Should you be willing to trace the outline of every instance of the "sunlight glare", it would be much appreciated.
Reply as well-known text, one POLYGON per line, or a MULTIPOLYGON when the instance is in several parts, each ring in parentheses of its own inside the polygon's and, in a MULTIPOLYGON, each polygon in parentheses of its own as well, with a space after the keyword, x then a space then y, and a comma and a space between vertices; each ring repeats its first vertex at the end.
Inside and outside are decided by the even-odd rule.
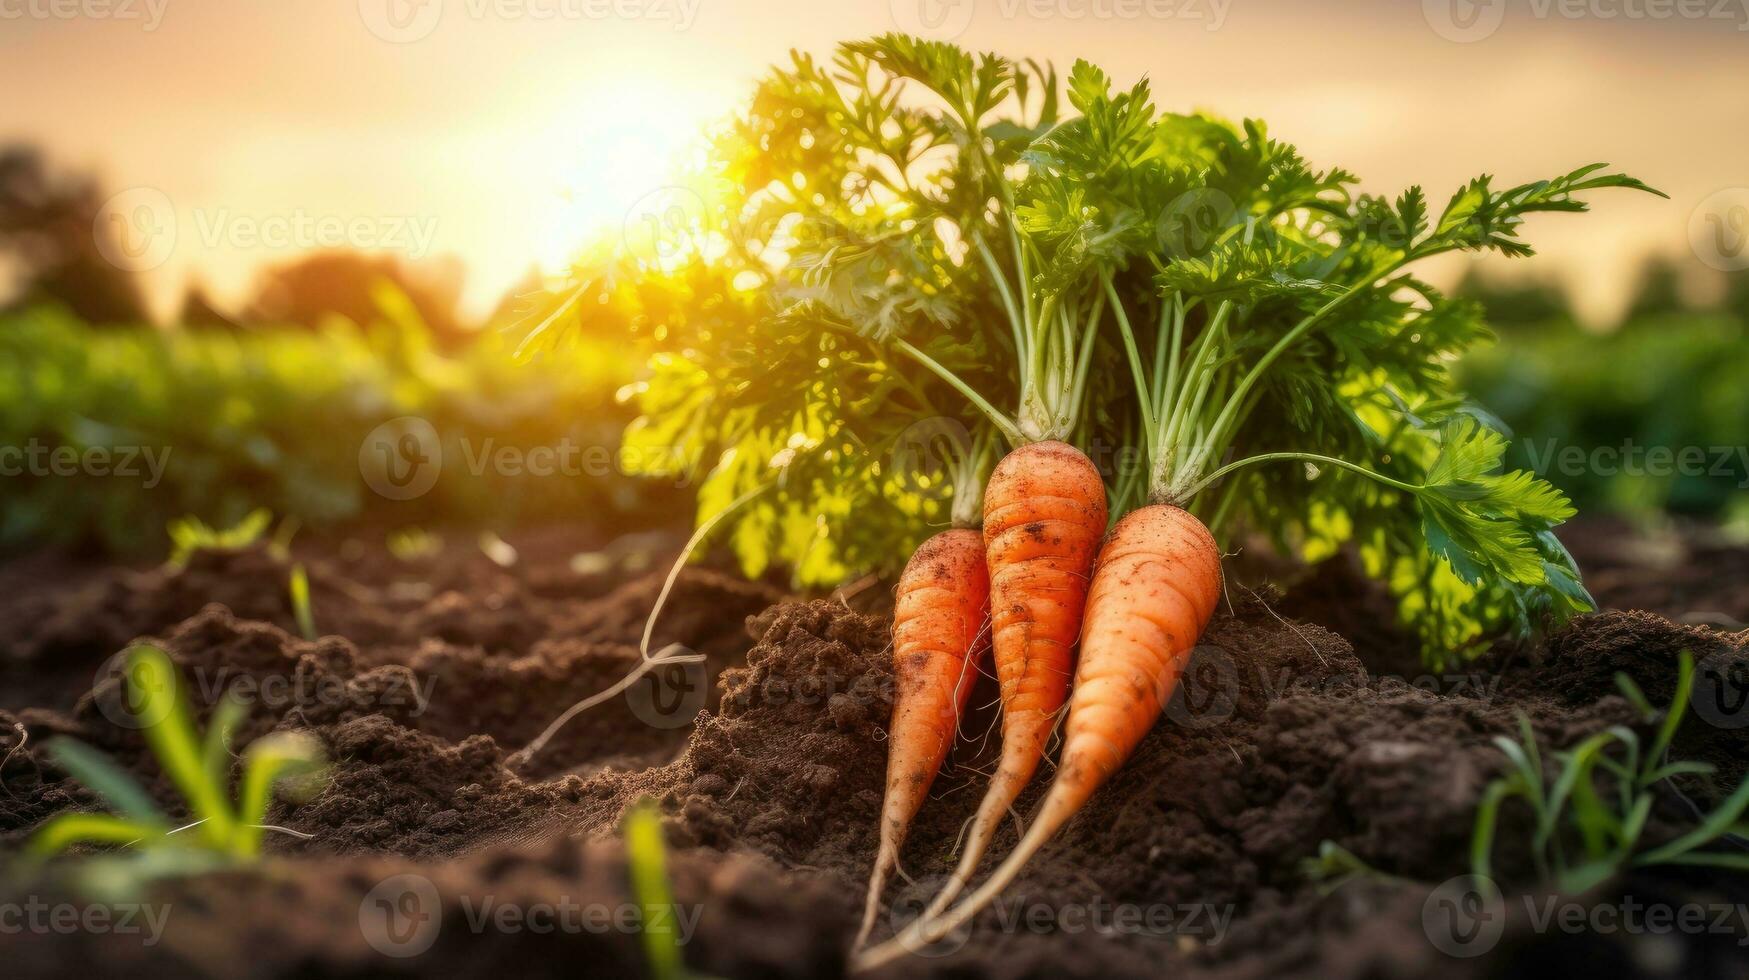
POLYGON ((546 135, 536 178, 549 193, 551 205, 534 221, 536 259, 545 274, 561 272, 592 242, 604 235, 618 236, 628 214, 638 202, 672 182, 688 151, 700 145, 709 116, 709 104, 667 82, 646 78, 614 84, 614 91, 594 98, 579 98, 546 135))

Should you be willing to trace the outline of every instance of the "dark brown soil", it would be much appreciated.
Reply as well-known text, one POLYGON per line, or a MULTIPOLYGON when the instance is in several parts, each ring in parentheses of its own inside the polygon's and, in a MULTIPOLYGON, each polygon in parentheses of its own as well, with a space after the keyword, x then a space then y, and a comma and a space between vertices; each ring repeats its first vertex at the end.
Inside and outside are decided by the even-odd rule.
MULTIPOLYGON (((821 976, 841 973, 875 839, 890 692, 885 619, 833 601, 785 602, 771 588, 705 569, 683 574, 657 637, 706 654, 701 667, 667 667, 572 723, 526 766, 508 760, 568 704, 608 686, 638 661, 637 642, 661 574, 574 572, 568 556, 583 545, 549 535, 517 543, 523 560, 504 569, 467 547, 411 565, 358 547, 299 550, 312 575, 320 641, 296 639, 282 560, 262 549, 198 556, 185 570, 90 570, 39 558, 0 569, 0 849, 13 850, 51 815, 98 804, 39 750, 48 736, 71 733, 102 747, 138 774, 166 807, 179 805, 134 730, 114 724, 123 691, 105 663, 137 637, 156 637, 181 666, 203 711, 229 683, 254 693, 246 737, 294 727, 315 732, 337 762, 332 784, 303 805, 276 804, 268 820, 313 837, 269 836, 270 860, 258 869, 161 880, 148 895, 171 910, 162 942, 85 931, 0 934, 8 975, 122 974, 285 977, 520 974, 645 975, 637 929, 536 928, 540 911, 630 908, 626 857, 614 835, 629 805, 651 796, 665 814, 675 904, 698 917, 682 948, 689 967, 719 976, 821 976)), ((1486 957, 1459 960, 1439 950, 1422 921, 1429 889, 1465 871, 1476 802, 1503 762, 1491 740, 1527 717, 1545 751, 1617 723, 1649 730, 1614 685, 1624 671, 1658 704, 1671 698, 1678 653, 1691 649, 1714 669, 1710 710, 1697 703, 1674 754, 1719 763, 1725 774, 1660 798, 1644 834, 1652 843, 1674 835, 1743 771, 1749 726, 1734 727, 1731 670, 1749 667, 1742 637, 1701 623, 1695 612, 1744 615, 1746 551, 1693 544, 1735 581, 1673 580, 1664 565, 1605 560, 1590 580, 1606 606, 1625 596, 1653 611, 1586 616, 1542 645, 1455 675, 1425 676, 1388 625, 1389 606, 1338 562, 1318 569, 1284 596, 1237 589, 1204 638, 1183 691, 1131 760, 966 938, 884 971, 893 976, 1193 975, 1198 977, 1479 975, 1586 969, 1622 974, 1749 975, 1748 932, 1675 937, 1540 929, 1508 902, 1505 936, 1486 957), (1330 841, 1380 872, 1328 892, 1304 867, 1330 841)), ((993 686, 987 681, 908 844, 885 935, 912 915, 947 870, 992 758, 993 686)), ((1605 884, 1587 901, 1749 902, 1741 881, 1715 872, 1645 870, 1605 884)), ((1524 814, 1509 811, 1496 860, 1509 895, 1532 886, 1524 814)), ((62 873, 0 886, 0 905, 30 897, 86 904, 62 873)), ((879 587, 855 604, 879 609, 879 587)))

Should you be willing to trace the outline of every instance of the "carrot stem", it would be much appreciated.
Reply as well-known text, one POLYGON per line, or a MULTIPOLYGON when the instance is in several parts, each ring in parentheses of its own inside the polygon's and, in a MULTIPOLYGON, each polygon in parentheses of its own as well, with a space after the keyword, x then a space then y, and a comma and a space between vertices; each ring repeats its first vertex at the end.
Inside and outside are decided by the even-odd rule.
POLYGON ((908 341, 901 339, 895 342, 896 347, 939 377, 962 394, 991 421, 1012 445, 1019 446, 1029 441, 1011 419, 998 410, 986 399, 968 384, 908 341))
POLYGON ((1229 473, 1244 467, 1271 461, 1294 460, 1338 467, 1367 477, 1384 484, 1415 494, 1423 493, 1426 488, 1391 478, 1361 465, 1337 458, 1318 454, 1294 452, 1278 452, 1244 458, 1219 468, 1193 485, 1186 495, 1187 499, 1196 495, 1229 473))

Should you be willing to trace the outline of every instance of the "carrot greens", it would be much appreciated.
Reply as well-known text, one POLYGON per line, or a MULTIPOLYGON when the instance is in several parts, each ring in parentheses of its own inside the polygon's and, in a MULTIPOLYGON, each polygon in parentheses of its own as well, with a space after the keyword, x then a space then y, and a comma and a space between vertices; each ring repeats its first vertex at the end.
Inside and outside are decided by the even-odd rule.
MULTIPOLYGON (((840 46, 828 67, 803 54, 769 75, 713 147, 720 220, 677 278, 717 277, 734 320, 661 344, 628 442, 709 465, 700 493, 700 521, 767 481, 776 489, 732 518, 732 546, 749 572, 786 562, 801 584, 830 585, 861 572, 891 570, 933 526, 974 520, 982 482, 1002 445, 1057 438, 1080 446, 1104 469, 1114 518, 1149 501, 1190 508, 1226 543, 1248 530, 1309 561, 1352 543, 1369 574, 1385 582, 1431 661, 1462 659, 1503 634, 1523 634, 1592 605, 1553 529, 1573 513, 1563 496, 1530 473, 1500 471, 1508 436, 1455 385, 1449 364, 1491 337, 1475 304, 1446 296, 1414 271, 1426 259, 1455 250, 1531 255, 1521 232, 1532 214, 1583 211, 1590 191, 1647 186, 1595 164, 1552 179, 1499 188, 1485 175, 1462 186, 1437 211, 1419 186, 1392 197, 1361 193, 1348 170, 1316 168, 1259 122, 1159 111, 1146 79, 1124 88, 1083 60, 1062 79, 1049 67, 893 34, 840 46), (898 452, 945 418, 964 430, 941 452, 898 452)), ((640 306, 633 318, 664 319, 663 308, 640 306)), ((601 303, 573 306, 582 321, 601 303)))

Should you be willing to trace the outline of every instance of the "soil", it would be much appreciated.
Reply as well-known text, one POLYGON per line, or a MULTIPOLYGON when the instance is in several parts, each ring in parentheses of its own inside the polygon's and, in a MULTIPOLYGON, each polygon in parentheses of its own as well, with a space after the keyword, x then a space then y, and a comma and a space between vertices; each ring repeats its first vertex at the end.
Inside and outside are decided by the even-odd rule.
MULTIPOLYGON (((639 662, 639 639, 675 542, 657 537, 607 548, 554 529, 511 539, 520 559, 503 567, 463 540, 428 558, 404 562, 361 542, 303 543, 293 550, 310 574, 319 640, 299 639, 286 586, 291 560, 264 547, 196 555, 184 568, 116 569, 40 554, 0 566, 0 854, 14 851, 53 815, 101 806, 42 751, 50 736, 74 735, 112 754, 174 815, 181 804, 127 718, 114 656, 140 637, 159 643, 183 669, 186 693, 203 713, 230 687, 251 703, 243 740, 285 728, 313 732, 335 762, 331 782, 311 800, 274 804, 267 837, 268 860, 254 868, 157 878, 135 899, 168 914, 158 943, 119 929, 0 929, 8 975, 327 976, 648 975, 641 931, 589 917, 638 915, 619 829, 629 808, 652 798, 665 820, 668 870, 688 967, 718 977, 841 975, 875 841, 891 693, 884 589, 810 602, 705 566, 681 574, 655 638, 703 654, 703 663, 665 666, 571 723, 532 759, 514 756, 571 703, 609 686, 639 662)), ((1658 541, 1615 525, 1581 525, 1568 540, 1605 608, 1528 649, 1503 650, 1457 673, 1428 675, 1390 622, 1390 602, 1340 558, 1290 580, 1285 592, 1234 585, 1170 709, 1126 765, 971 932, 883 971, 890 976, 1473 976, 1590 969, 1608 975, 1749 975, 1749 923, 1697 936, 1538 927, 1544 895, 1533 881, 1527 814, 1506 810, 1494 859, 1504 893, 1502 938, 1476 958, 1450 956, 1425 918, 1442 883, 1465 872, 1477 801, 1504 763, 1492 740, 1527 721, 1545 753, 1615 724, 1651 731, 1615 683, 1625 672, 1660 706, 1672 698, 1678 655, 1688 649, 1708 666, 1672 755, 1721 767, 1660 795, 1643 832, 1648 843, 1673 838, 1736 783, 1749 756, 1749 715, 1733 682, 1748 669, 1749 551, 1691 527, 1658 541), (1374 870, 1337 886, 1306 867, 1332 845, 1374 870)), ((945 873, 993 758, 994 683, 984 678, 956 748, 910 838, 883 936, 915 914, 945 873)), ((1644 869, 1604 882, 1578 901, 1588 907, 1655 902, 1749 906, 1745 878, 1703 869, 1644 869)), ((0 877, 0 904, 108 908, 66 864, 0 877)))

